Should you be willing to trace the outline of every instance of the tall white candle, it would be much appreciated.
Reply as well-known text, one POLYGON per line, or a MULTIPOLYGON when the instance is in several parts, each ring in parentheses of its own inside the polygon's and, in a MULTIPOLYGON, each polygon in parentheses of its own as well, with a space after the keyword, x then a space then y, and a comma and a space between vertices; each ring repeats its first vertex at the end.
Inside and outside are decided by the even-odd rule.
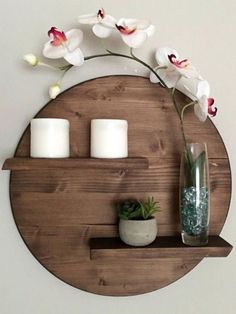
POLYGON ((69 144, 69 121, 65 119, 49 118, 40 118, 31 120, 31 146, 30 153, 31 157, 48 158, 64 158, 69 157, 70 153, 69 144))
POLYGON ((91 122, 91 157, 100 158, 123 158, 128 157, 128 123, 126 120, 110 119, 92 119, 91 122))

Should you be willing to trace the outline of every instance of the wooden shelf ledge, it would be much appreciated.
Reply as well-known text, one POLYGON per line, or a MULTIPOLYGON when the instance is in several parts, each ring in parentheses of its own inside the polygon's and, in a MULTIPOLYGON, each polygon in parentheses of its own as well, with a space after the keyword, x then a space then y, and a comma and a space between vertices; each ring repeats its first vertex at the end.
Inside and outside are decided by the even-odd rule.
POLYGON ((71 169, 80 168, 107 169, 148 169, 149 165, 148 159, 143 157, 133 157, 117 159, 108 159, 86 158, 32 158, 18 157, 7 159, 4 163, 2 169, 5 170, 15 170, 13 171, 22 170, 26 170, 49 169, 71 169))
POLYGON ((90 238, 90 256, 92 260, 103 259, 116 259, 120 258, 124 259, 143 259, 166 258, 200 259, 206 257, 224 257, 228 256, 232 249, 231 245, 219 236, 209 236, 209 241, 208 245, 199 247, 191 247, 183 244, 180 237, 174 236, 165 236, 159 237, 150 245, 145 247, 132 247, 125 244, 118 238, 90 238))

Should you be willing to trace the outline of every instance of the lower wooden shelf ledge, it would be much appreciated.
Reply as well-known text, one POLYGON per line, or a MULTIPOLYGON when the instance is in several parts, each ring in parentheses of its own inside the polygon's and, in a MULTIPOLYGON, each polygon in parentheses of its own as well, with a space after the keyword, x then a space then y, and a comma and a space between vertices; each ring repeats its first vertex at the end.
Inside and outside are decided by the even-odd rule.
POLYGON ((159 236, 151 245, 144 247, 134 247, 126 245, 118 238, 90 238, 90 256, 92 260, 103 259, 115 259, 119 258, 132 259, 144 259, 167 258, 171 258, 200 259, 206 257, 225 257, 229 255, 233 247, 220 236, 209 236, 209 241, 206 246, 196 247, 187 246, 183 244, 180 237, 176 236, 159 236))

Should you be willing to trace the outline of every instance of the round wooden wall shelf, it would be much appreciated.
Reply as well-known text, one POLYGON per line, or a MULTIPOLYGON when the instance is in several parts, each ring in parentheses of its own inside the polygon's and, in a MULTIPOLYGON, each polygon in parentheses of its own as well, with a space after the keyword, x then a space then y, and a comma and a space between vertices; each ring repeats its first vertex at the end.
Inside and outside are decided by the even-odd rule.
MULTIPOLYGON (((178 197, 179 158, 182 146, 181 137, 178 119, 167 91, 156 84, 151 84, 147 78, 128 76, 112 76, 88 81, 71 88, 46 105, 36 117, 52 117, 69 119, 71 127, 71 155, 74 159, 60 160, 32 160, 22 159, 21 166, 12 167, 10 190, 12 209, 16 224, 23 239, 34 256, 46 269, 65 282, 83 290, 104 295, 122 296, 139 294, 155 290, 170 284, 194 268, 205 255, 211 255, 200 250, 183 247, 178 250, 177 246, 168 244, 159 250, 154 247, 135 250, 127 248, 123 249, 116 240, 107 239, 106 243, 91 238, 117 237, 117 214, 115 205, 117 201, 133 197, 140 199, 153 195, 159 201, 162 211, 157 214, 159 230, 159 238, 166 236, 167 242, 179 234, 178 197), (90 120, 95 118, 106 118, 127 119, 129 124, 129 156, 138 158, 116 161, 89 161, 89 141, 90 120), (148 170, 146 160, 139 157, 146 157, 149 162, 148 170)), ((210 233, 216 236, 221 232, 228 212, 231 193, 231 176, 228 157, 223 141, 210 119, 201 124, 190 111, 186 115, 186 134, 190 142, 206 141, 208 145, 210 164, 211 186, 211 210, 210 233)), ((14 157, 29 157, 29 126, 23 135, 14 157)), ((178 99, 186 104, 186 97, 178 92, 178 99)), ((222 248, 221 244, 213 241, 211 247, 218 246, 222 248)), ((216 255, 212 249, 212 256, 216 255)))

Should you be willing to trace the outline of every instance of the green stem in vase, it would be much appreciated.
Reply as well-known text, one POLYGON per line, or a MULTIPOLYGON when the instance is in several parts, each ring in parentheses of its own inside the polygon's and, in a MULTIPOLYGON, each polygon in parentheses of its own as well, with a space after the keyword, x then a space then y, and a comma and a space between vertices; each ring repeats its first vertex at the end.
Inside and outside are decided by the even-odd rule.
POLYGON ((175 85, 172 90, 172 97, 173 103, 174 105, 180 121, 180 125, 182 137, 184 145, 185 157, 189 171, 191 171, 193 163, 192 157, 188 147, 186 138, 185 134, 184 125, 184 113, 187 108, 195 104, 195 102, 194 101, 186 105, 182 108, 181 112, 179 111, 179 107, 176 100, 175 95, 176 90, 178 82, 179 82, 182 77, 180 75, 175 84, 175 85))
MULTIPOLYGON (((206 156, 205 151, 203 151, 198 155, 194 161, 191 154, 187 146, 185 149, 185 158, 187 165, 188 169, 188 173, 187 184, 190 187, 194 186, 198 183, 196 182, 199 181, 200 188, 204 186, 204 179, 203 181, 204 175, 204 169, 206 160, 206 156)), ((183 125, 184 116, 184 113, 186 109, 196 104, 196 101, 193 101, 183 107, 181 111, 181 119, 183 125)))
POLYGON ((189 161, 189 166, 191 167, 193 162, 187 145, 187 141, 185 136, 184 125, 184 113, 186 109, 196 104, 196 101, 193 101, 183 107, 181 111, 180 116, 181 129, 184 142, 185 149, 187 153, 188 163, 189 161))

